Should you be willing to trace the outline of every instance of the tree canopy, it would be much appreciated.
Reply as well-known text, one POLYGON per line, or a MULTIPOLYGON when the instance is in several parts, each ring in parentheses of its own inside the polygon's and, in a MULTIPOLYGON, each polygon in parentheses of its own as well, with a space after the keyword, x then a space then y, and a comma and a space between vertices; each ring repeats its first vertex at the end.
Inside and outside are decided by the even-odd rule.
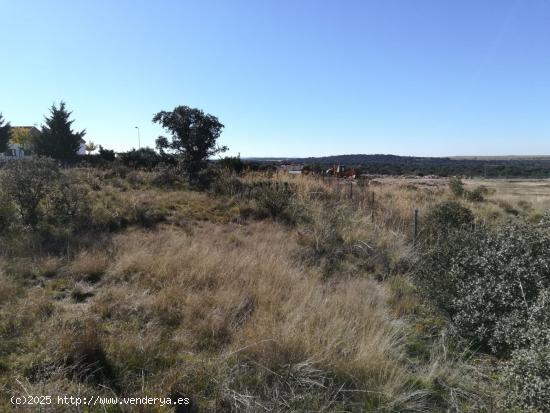
POLYGON ((74 120, 70 120, 71 113, 66 108, 66 104, 62 101, 57 108, 54 103, 50 109, 50 116, 45 118, 45 124, 42 125, 41 132, 34 139, 34 150, 38 155, 42 155, 57 159, 70 159, 75 157, 80 147, 82 139, 85 135, 85 130, 78 132, 73 132, 72 127, 74 120))
POLYGON ((204 167, 208 158, 222 152, 226 151, 228 147, 216 145, 224 126, 214 115, 205 114, 202 110, 185 106, 178 106, 172 111, 162 111, 153 116, 153 122, 160 124, 163 128, 171 134, 170 138, 160 136, 156 141, 157 148, 162 152, 166 151, 171 152, 180 157, 181 163, 191 180, 196 179, 200 170, 204 167))
POLYGON ((1 113, 0 114, 0 153, 5 152, 7 148, 10 137, 11 126, 10 123, 5 121, 1 113))

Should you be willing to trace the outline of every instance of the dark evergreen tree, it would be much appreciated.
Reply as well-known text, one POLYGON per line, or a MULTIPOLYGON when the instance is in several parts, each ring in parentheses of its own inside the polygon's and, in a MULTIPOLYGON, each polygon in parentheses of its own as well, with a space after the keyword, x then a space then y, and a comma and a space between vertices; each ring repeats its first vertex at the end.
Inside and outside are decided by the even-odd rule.
POLYGON ((2 115, 2 113, 0 113, 0 153, 1 153, 5 152, 8 146, 8 143, 10 139, 11 126, 9 122, 6 123, 2 115))
POLYGON ((114 150, 110 150, 105 148, 100 145, 99 146, 99 157, 103 160, 111 162, 115 160, 116 156, 114 150))
POLYGON ((42 125, 41 132, 34 138, 33 147, 36 154, 50 157, 56 159, 70 159, 75 157, 80 147, 85 131, 77 132, 73 132, 71 127, 74 120, 69 119, 72 113, 66 110, 65 102, 62 101, 57 108, 54 103, 50 109, 50 117, 45 117, 45 125, 42 125))
POLYGON ((161 136, 156 140, 156 144, 162 155, 166 149, 178 156, 184 169, 192 181, 197 179, 199 172, 205 165, 208 158, 216 154, 227 150, 226 146, 218 147, 217 141, 224 126, 214 115, 205 114, 202 110, 185 106, 178 106, 172 112, 161 111, 154 116, 153 122, 158 123, 171 134, 171 139, 161 136))

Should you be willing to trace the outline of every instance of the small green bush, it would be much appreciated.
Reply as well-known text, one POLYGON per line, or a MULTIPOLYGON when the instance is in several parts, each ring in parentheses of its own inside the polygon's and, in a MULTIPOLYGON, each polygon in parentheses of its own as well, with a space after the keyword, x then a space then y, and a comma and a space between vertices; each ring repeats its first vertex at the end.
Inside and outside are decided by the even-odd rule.
POLYGON ((182 174, 178 171, 176 167, 163 163, 161 163, 155 167, 153 177, 151 181, 151 184, 157 187, 172 187, 178 184, 182 184, 182 174))
POLYGON ((56 164, 53 160, 46 158, 33 158, 31 159, 24 159, 8 162, 2 171, 1 184, 3 192, 16 208, 21 220, 24 225, 35 229, 40 221, 43 214, 43 209, 41 204, 51 195, 57 182, 61 180, 61 174, 56 164))
POLYGON ((474 189, 475 190, 469 191, 464 191, 464 195, 467 200, 473 202, 483 202, 488 192, 487 188, 483 186, 479 186, 474 189))
POLYGON ((462 197, 464 193, 464 185, 460 178, 458 178, 454 177, 450 179, 449 184, 449 188, 454 196, 458 197, 462 197))
POLYGON ((270 185, 255 187, 251 194, 256 201, 258 208, 258 217, 269 217, 275 219, 279 219, 291 223, 295 221, 291 210, 294 197, 294 192, 289 185, 275 183, 270 185))

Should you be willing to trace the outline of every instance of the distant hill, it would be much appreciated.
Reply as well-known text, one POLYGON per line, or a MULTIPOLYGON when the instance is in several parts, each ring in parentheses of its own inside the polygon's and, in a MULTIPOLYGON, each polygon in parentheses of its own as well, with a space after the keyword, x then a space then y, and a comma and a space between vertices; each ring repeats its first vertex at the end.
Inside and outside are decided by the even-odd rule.
POLYGON ((416 175, 423 176, 428 175, 451 176, 461 175, 466 176, 477 176, 507 178, 550 178, 550 156, 522 156, 470 157, 466 156, 454 157, 424 157, 402 156, 387 154, 348 154, 320 157, 292 158, 277 157, 265 158, 249 158, 250 161, 274 164, 284 162, 299 163, 318 166, 323 168, 337 164, 355 168, 362 173, 401 175, 416 175))

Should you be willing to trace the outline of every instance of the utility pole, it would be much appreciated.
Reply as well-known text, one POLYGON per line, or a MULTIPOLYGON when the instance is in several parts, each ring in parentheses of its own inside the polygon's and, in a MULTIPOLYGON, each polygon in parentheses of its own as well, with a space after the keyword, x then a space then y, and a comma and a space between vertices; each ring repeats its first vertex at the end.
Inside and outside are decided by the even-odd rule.
POLYGON ((142 148, 141 147, 140 142, 140 130, 138 126, 135 126, 136 130, 137 128, 138 142, 138 149, 142 148))

